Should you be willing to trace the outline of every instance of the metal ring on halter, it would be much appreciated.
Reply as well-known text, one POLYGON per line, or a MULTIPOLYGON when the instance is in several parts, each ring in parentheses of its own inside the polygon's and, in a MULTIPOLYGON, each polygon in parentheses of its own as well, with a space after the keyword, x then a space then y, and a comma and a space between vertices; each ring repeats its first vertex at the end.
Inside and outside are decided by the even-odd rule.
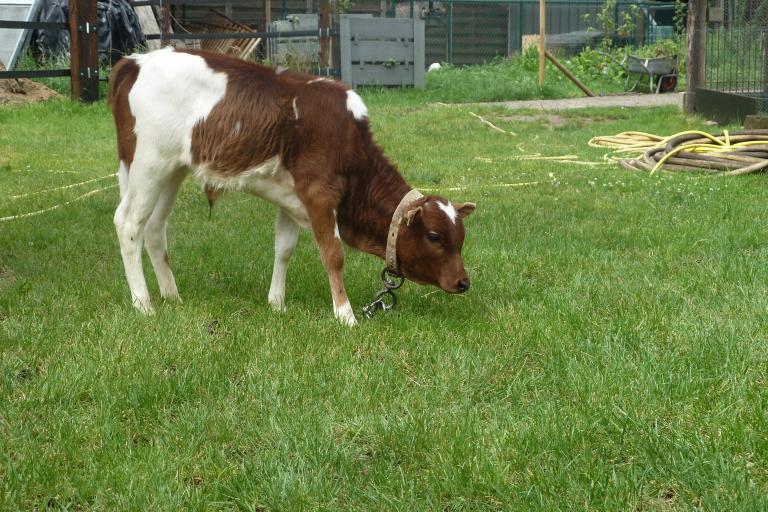
POLYGON ((378 310, 386 311, 393 308, 397 302, 397 298, 394 292, 404 284, 405 277, 401 275, 385 268, 381 274, 381 279, 385 288, 376 293, 376 295, 373 302, 362 308, 363 314, 366 318, 371 319, 378 310), (390 297, 391 303, 387 304, 384 300, 385 295, 390 297))
POLYGON ((392 289, 387 289, 379 292, 376 296, 376 301, 380 303, 381 305, 380 309, 385 311, 390 309, 394 307, 397 303, 397 297, 392 289), (391 299, 391 304, 387 304, 383 299, 385 296, 389 296, 391 299))
POLYGON ((391 290, 395 290, 400 288, 404 283, 404 276, 398 273, 393 272, 385 268, 381 272, 381 279, 386 289, 391 290))

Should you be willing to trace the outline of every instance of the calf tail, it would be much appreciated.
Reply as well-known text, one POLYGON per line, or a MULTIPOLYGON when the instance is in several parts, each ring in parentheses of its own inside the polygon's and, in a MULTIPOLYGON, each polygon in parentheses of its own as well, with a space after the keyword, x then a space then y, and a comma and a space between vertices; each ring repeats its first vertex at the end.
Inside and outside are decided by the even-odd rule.
POLYGON ((113 67, 109 81, 108 102, 111 108, 115 122, 117 135, 118 155, 120 162, 120 174, 124 172, 125 177, 121 176, 121 191, 124 191, 127 181, 128 170, 133 160, 136 147, 136 136, 134 131, 136 123, 136 119, 131 111, 128 96, 139 74, 139 67, 135 60, 130 58, 123 58, 113 67))

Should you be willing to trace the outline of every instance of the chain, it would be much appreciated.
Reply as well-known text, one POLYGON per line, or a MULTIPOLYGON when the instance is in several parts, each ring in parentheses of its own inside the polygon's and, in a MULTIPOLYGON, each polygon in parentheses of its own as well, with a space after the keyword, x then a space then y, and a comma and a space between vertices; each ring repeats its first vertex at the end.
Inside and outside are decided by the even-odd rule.
POLYGON ((365 318, 370 319, 379 311, 386 311, 392 309, 397 303, 397 299, 395 291, 403 285, 404 281, 404 277, 385 268, 382 271, 381 278, 384 288, 376 294, 373 302, 368 305, 363 307, 362 311, 365 318))

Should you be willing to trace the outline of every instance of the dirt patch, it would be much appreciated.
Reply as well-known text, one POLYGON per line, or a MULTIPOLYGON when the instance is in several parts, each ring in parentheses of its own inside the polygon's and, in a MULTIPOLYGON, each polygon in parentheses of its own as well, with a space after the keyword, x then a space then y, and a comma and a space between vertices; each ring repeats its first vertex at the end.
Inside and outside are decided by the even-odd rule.
POLYGON ((553 129, 565 127, 569 122, 579 124, 589 124, 599 122, 604 122, 618 119, 618 117, 597 115, 595 116, 570 115, 546 114, 532 114, 528 115, 520 114, 521 115, 500 116, 496 119, 514 123, 539 123, 553 129))
POLYGON ((509 122, 516 123, 537 123, 544 124, 551 128, 559 128, 565 126, 569 120, 562 116, 554 114, 550 115, 524 115, 499 116, 498 119, 509 122))
MULTIPOLYGON (((42 84, 26 79, 8 79, 4 80, 0 80, 0 105, 15 104, 21 104, 37 102, 60 96, 59 94, 42 84)), ((0 63, 0 71, 6 70, 0 63)))

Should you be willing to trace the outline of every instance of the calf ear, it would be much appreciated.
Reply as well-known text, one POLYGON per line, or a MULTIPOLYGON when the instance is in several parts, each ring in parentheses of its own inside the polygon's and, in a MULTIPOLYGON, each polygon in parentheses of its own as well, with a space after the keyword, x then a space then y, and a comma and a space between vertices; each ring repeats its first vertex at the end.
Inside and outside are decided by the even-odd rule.
POLYGON ((420 214, 422 210, 422 206, 420 206, 410 210, 405 213, 404 218, 406 222, 406 226, 410 226, 416 217, 420 214))
POLYGON ((475 211, 476 207, 475 203, 468 202, 466 203, 454 203, 454 207, 458 214, 459 218, 463 219, 475 211))

